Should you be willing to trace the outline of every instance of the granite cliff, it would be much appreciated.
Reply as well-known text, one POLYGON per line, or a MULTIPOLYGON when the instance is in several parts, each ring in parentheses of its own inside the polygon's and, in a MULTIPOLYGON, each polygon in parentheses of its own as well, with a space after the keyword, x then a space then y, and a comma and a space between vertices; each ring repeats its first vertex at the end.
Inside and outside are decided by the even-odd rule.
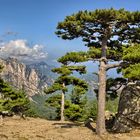
POLYGON ((51 72, 50 68, 49 67, 46 63, 42 63, 27 65, 18 61, 17 59, 13 58, 10 58, 6 59, 0 59, 0 64, 4 66, 3 70, 1 74, 1 77, 6 81, 16 88, 21 89, 25 91, 29 97, 34 96, 34 95, 43 93, 43 88, 46 87, 53 82, 53 80, 52 78, 48 76, 51 72))

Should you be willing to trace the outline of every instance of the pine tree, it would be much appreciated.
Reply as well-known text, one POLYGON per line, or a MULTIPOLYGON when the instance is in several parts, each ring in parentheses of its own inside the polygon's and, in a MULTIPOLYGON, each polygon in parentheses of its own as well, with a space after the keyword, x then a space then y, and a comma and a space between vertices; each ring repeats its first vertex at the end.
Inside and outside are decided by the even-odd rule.
POLYGON ((52 117, 52 113, 50 117, 50 118, 54 118, 58 120, 62 119, 61 118, 60 113, 61 113, 60 109, 61 111, 61 95, 59 94, 55 94, 49 97, 48 98, 46 101, 45 105, 50 108, 50 107, 54 109, 56 114, 55 118, 53 115, 52 117))
POLYGON ((1 96, 0 101, 0 111, 8 111, 10 113, 14 113, 19 115, 23 115, 26 110, 28 110, 29 106, 29 101, 27 97, 23 91, 19 91, 19 90, 17 91, 15 90, 5 82, 1 79, 0 80, 0 92, 1 96))
MULTIPOLYGON (((0 112, 4 111, 8 111, 10 113, 14 113, 19 115, 23 115, 26 110, 28 110, 29 106, 29 100, 28 98, 23 91, 17 90, 16 90, 10 86, 10 85, 0 78, 0 112)), ((1 66, 0 66, 0 70, 1 72, 3 67, 1 66)))
MULTIPOLYGON (((86 115, 85 112, 85 106, 87 102, 87 101, 86 97, 83 97, 83 92, 84 91, 80 92, 82 89, 82 88, 80 89, 76 87, 74 87, 73 91, 72 89, 72 94, 70 94, 70 98, 66 99, 65 98, 65 102, 64 109, 65 107, 64 114, 65 118, 66 116, 66 120, 75 121, 82 121, 84 120, 86 115)), ((46 103, 45 105, 50 108, 53 108, 55 110, 55 114, 51 114, 50 118, 54 118, 58 120, 60 120, 61 116, 60 117, 61 111, 61 95, 59 94, 55 94, 47 98, 46 103), (52 116, 53 115, 55 116, 52 116)))
MULTIPOLYGON (((59 61, 65 64, 72 62, 82 62, 90 60, 99 61, 99 72, 98 74, 99 78, 98 101, 98 113, 96 129, 96 133, 100 135, 106 132, 105 125, 105 108, 106 86, 106 71, 112 68, 121 67, 124 63, 121 62, 121 60, 125 60, 127 58, 123 58, 123 47, 129 47, 133 43, 140 43, 140 11, 133 12, 125 11, 124 9, 116 10, 112 8, 110 9, 98 9, 94 11, 80 11, 77 13, 70 16, 67 16, 63 22, 59 22, 57 28, 56 34, 63 39, 66 40, 66 39, 71 40, 77 38, 82 38, 82 40, 89 49, 87 52, 76 52, 66 53, 68 54, 59 61), (119 63, 108 63, 112 61, 119 61, 119 63)), ((126 74, 131 69, 134 69, 130 66, 129 69, 126 69, 122 72, 126 74)), ((139 65, 135 65, 135 70, 138 69, 139 65)))
MULTIPOLYGON (((84 94, 87 90, 87 83, 85 81, 81 80, 80 79, 73 76, 70 74, 73 74, 73 71, 76 71, 80 73, 81 74, 85 73, 86 72, 85 67, 86 66, 72 66, 67 64, 63 64, 61 67, 52 69, 52 71, 60 75, 55 81, 52 86, 45 90, 46 94, 48 94, 53 93, 57 91, 61 91, 61 121, 64 121, 64 106, 65 94, 68 90, 67 86, 69 85, 73 85, 79 88, 81 92, 82 93, 84 94)), ((59 62, 59 59, 58 60, 59 62)))
POLYGON ((87 102, 87 98, 84 93, 82 88, 81 88, 78 86, 74 86, 74 87, 70 95, 70 99, 69 100, 70 102, 66 104, 65 109, 65 115, 69 120, 74 121, 81 121, 85 120, 85 115, 86 117, 85 111, 85 107, 87 102))

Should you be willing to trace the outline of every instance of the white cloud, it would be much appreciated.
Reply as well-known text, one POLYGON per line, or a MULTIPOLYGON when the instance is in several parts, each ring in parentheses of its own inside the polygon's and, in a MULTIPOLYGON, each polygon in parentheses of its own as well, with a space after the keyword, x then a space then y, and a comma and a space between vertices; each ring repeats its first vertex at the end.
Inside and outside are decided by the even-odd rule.
POLYGON ((26 62, 30 63, 32 62, 46 60, 47 56, 47 53, 45 52, 43 52, 43 46, 41 45, 36 44, 30 47, 30 46, 26 40, 12 40, 7 43, 0 44, 0 57, 3 58, 13 57, 18 59, 19 60, 28 63, 26 62))

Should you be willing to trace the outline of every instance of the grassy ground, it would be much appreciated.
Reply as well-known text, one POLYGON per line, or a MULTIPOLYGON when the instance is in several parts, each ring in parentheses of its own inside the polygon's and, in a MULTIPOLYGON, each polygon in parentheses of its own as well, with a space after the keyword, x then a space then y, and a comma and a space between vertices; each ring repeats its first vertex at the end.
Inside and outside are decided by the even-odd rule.
MULTIPOLYGON (((120 134, 114 134, 108 133, 105 135, 101 137, 98 137, 95 133, 93 128, 93 130, 90 129, 86 127, 85 128, 83 124, 77 124, 70 122, 62 122, 64 123, 57 121, 50 121, 42 119, 36 118, 27 118, 26 120, 20 119, 16 117, 17 118, 5 118, 0 126, 0 140, 140 140, 140 130, 135 130, 130 133, 120 134)), ((95 124, 93 122, 92 126, 95 128, 95 124)))

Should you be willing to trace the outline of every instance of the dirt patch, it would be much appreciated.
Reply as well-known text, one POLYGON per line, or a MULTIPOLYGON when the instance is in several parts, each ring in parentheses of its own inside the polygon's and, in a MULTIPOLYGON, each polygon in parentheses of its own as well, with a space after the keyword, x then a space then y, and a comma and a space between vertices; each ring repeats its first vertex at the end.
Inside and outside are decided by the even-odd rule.
MULTIPOLYGON (((132 133, 118 134, 110 134, 108 133, 102 137, 98 137, 93 130, 89 129, 82 124, 80 124, 69 122, 62 122, 64 123, 57 121, 50 121, 38 118, 28 118, 25 120, 17 118, 5 118, 0 126, 0 140, 139 140, 140 138, 140 130, 136 130, 131 132, 132 133)), ((93 122, 92 126, 95 127, 95 125, 93 122)))

